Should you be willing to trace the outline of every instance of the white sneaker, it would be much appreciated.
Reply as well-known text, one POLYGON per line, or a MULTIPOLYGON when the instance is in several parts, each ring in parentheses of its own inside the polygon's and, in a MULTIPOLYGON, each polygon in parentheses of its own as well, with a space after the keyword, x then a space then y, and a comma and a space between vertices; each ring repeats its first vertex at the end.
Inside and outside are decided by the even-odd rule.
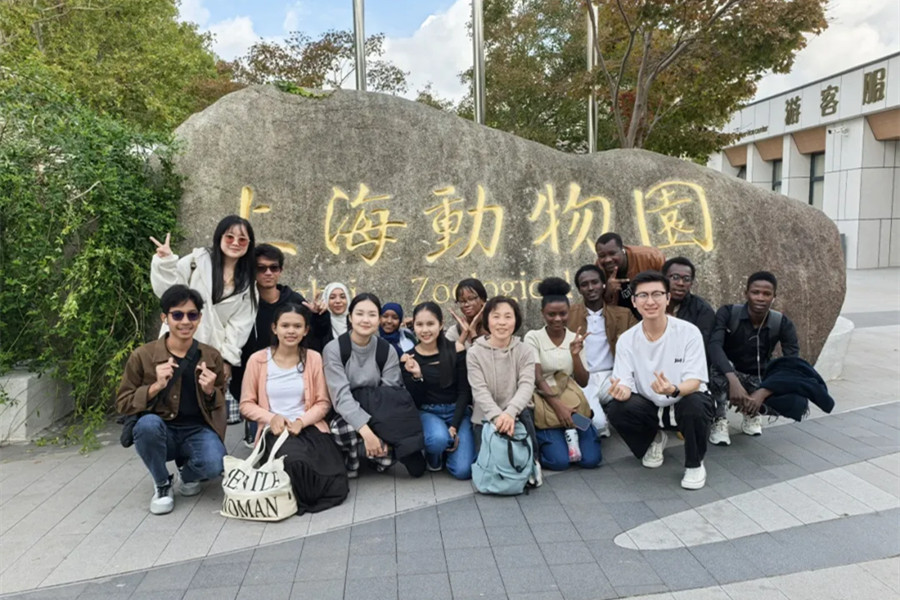
POLYGON ((528 484, 536 488, 542 486, 543 483, 542 470, 541 466, 539 462, 535 462, 534 469, 532 475, 529 477, 528 484))
POLYGON ((706 482, 706 471, 702 461, 700 466, 695 468, 686 468, 681 484, 684 489, 695 490, 703 488, 706 482))
POLYGON ((152 514, 159 515, 170 513, 174 508, 174 493, 172 483, 172 477, 170 474, 167 484, 155 486, 155 492, 150 504, 150 511, 152 514))
POLYGON ((722 446, 730 446, 731 442, 729 432, 729 427, 727 419, 723 418, 719 418, 714 421, 709 435, 709 443, 722 446))
POLYGON ((200 481, 189 482, 181 481, 179 487, 179 491, 180 495, 187 497, 191 497, 199 494, 202 490, 202 485, 200 481))
POLYGON ((611 436, 611 432, 608 425, 601 429, 598 433, 598 437, 601 438, 608 438, 611 436))
POLYGON ((743 418, 741 428, 744 434, 752 436, 760 436, 762 433, 762 419, 760 415, 753 417, 749 417, 745 415, 743 418))
POLYGON ((645 454, 642 459, 643 466, 649 468, 658 468, 663 464, 664 460, 663 451, 667 444, 668 436, 664 430, 658 430, 654 440, 645 454))

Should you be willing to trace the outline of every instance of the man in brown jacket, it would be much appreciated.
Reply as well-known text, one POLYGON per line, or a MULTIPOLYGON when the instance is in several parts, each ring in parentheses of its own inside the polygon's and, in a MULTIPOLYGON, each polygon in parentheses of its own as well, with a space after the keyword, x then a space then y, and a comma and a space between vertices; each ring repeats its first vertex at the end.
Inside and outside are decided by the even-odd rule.
POLYGON ((593 423, 601 437, 609 437, 609 431, 603 407, 607 403, 612 399, 608 392, 610 385, 609 379, 612 373, 616 343, 620 335, 638 322, 629 309, 605 304, 604 295, 606 284, 606 273, 596 265, 585 265, 577 270, 574 281, 582 297, 582 301, 571 305, 569 313, 568 326, 570 330, 585 333, 583 356, 590 378, 583 390, 593 413, 593 423))
POLYGON ((653 247, 645 246, 625 246, 619 233, 609 232, 598 237, 595 248, 598 257, 596 263, 605 272, 607 279, 605 298, 607 304, 628 308, 639 321, 640 317, 630 298, 631 293, 628 283, 639 273, 649 270, 660 271, 665 261, 665 257, 662 252, 653 247))
POLYGON ((173 478, 165 464, 172 459, 180 469, 180 493, 185 496, 193 496, 201 492, 201 482, 219 476, 223 468, 226 411, 224 397, 225 378, 222 358, 218 351, 193 339, 201 318, 203 301, 199 293, 183 285, 174 285, 164 293, 160 301, 162 311, 161 320, 169 326, 169 332, 164 337, 135 349, 129 358, 118 391, 116 403, 118 412, 124 415, 140 415, 133 428, 133 439, 136 450, 154 479, 155 490, 149 507, 152 514, 166 514, 174 509, 173 478))

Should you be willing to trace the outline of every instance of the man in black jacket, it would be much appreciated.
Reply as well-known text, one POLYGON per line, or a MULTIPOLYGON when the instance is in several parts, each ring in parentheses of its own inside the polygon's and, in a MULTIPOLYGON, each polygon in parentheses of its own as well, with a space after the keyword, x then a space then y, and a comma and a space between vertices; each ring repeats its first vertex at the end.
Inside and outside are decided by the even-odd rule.
MULTIPOLYGON (((315 316, 325 311, 324 306, 319 302, 309 302, 299 293, 293 290, 289 286, 278 283, 284 267, 284 254, 280 249, 269 244, 258 244, 255 249, 256 271, 256 280, 259 302, 255 324, 246 343, 242 348, 241 363, 242 367, 233 369, 229 390, 234 398, 240 399, 244 368, 250 355, 271 345, 272 341, 272 325, 275 313, 279 307, 289 303, 308 306, 315 316)), ((256 434, 256 423, 245 421, 245 443, 252 447, 256 434)), ((307 336, 308 348, 321 352, 317 339, 313 336, 307 336)))
POLYGON ((662 267, 662 273, 669 280, 670 290, 670 302, 667 310, 668 314, 689 322, 697 326, 703 337, 707 357, 709 361, 709 344, 715 322, 715 312, 711 305, 704 299, 691 293, 692 285, 695 279, 695 267, 689 259, 679 256, 667 260, 662 267))
POLYGON ((725 416, 728 404, 735 406, 743 415, 742 430, 746 435, 761 436, 761 414, 775 415, 775 411, 767 403, 768 393, 759 387, 776 345, 780 343, 783 356, 799 356, 799 345, 795 326, 787 316, 771 309, 777 290, 777 280, 771 272, 761 271, 749 276, 745 294, 746 303, 742 305, 727 305, 720 307, 716 314, 715 326, 709 344, 711 366, 710 387, 716 402, 716 419, 711 430, 710 442, 719 445, 731 445, 725 416))

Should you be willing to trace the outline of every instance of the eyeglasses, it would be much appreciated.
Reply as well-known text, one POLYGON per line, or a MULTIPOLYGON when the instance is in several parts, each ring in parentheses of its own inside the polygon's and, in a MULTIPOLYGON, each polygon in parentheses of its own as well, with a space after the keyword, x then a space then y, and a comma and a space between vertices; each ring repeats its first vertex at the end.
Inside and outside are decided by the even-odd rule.
POLYGON ((646 301, 650 298, 656 301, 658 301, 662 299, 668 295, 668 293, 663 291, 656 291, 649 293, 645 292, 641 292, 633 295, 637 300, 642 302, 646 301))
POLYGON ((667 276, 671 281, 682 282, 686 284, 690 284, 693 280, 692 276, 675 274, 672 274, 667 276))
POLYGON ((264 264, 258 264, 256 267, 257 273, 262 274, 270 271, 274 274, 279 273, 283 268, 276 264, 262 265, 264 264))
POLYGON ((464 305, 477 303, 477 302, 481 301, 481 298, 476 296, 477 297, 471 298, 462 298, 458 300, 457 299, 457 304, 461 306, 464 305))
POLYGON ((227 232, 223 237, 226 243, 230 245, 235 243, 242 247, 246 247, 249 243, 249 238, 242 236, 236 236, 227 232))
POLYGON ((190 311, 186 312, 177 310, 168 313, 171 318, 175 321, 182 321, 186 317, 191 322, 196 322, 200 317, 201 312, 197 311, 190 311))

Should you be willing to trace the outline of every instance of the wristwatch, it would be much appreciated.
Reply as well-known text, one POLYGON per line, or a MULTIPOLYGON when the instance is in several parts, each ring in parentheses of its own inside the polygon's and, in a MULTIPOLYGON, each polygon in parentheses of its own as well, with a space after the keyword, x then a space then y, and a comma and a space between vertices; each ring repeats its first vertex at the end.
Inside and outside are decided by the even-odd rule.
POLYGON ((667 394, 667 397, 673 398, 677 398, 680 394, 680 390, 678 386, 673 384, 674 388, 674 390, 671 394, 667 394))

